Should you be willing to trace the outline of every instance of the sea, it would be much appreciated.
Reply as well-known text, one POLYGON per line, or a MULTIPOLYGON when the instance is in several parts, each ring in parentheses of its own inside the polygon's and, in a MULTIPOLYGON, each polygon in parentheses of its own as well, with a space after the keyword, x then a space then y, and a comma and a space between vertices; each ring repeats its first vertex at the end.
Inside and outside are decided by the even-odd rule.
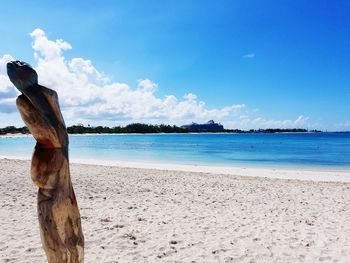
MULTIPOLYGON (((271 134, 259 133, 237 134, 216 133, 212 134, 111 134, 85 135, 70 135, 69 155, 71 159, 102 161, 122 161, 150 163, 226 166, 234 166, 273 167, 343 169, 350 169, 350 133, 344 132, 324 132, 320 133, 275 133, 271 134)), ((30 135, 26 136, 0 136, 0 157, 25 158, 30 159, 35 145, 34 139, 30 135)))

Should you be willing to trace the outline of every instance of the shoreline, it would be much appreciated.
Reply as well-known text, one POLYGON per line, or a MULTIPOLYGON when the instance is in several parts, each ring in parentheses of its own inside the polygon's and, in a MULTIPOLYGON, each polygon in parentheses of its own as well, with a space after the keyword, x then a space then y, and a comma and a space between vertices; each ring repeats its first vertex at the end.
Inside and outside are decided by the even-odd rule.
MULTIPOLYGON (((277 167, 269 166, 265 167, 249 166, 227 166, 205 165, 181 164, 154 162, 145 162, 116 160, 103 160, 89 159, 71 158, 69 163, 76 164, 110 167, 131 168, 153 170, 183 172, 206 173, 220 175, 230 175, 248 177, 255 177, 276 179, 312 181, 321 182, 350 182, 350 169, 342 168, 338 169, 324 168, 326 169, 310 167, 309 168, 303 167, 292 168, 288 167, 277 167)), ((0 160, 24 160, 28 161, 32 157, 4 156, 0 156, 0 160)))
MULTIPOLYGON (((117 135, 184 135, 188 135, 195 134, 193 135, 202 134, 211 134, 215 135, 216 134, 220 135, 229 134, 240 134, 238 135, 247 134, 309 134, 330 133, 350 133, 350 131, 321 131, 317 132, 313 131, 308 131, 304 132, 195 132, 179 133, 173 132, 175 133, 166 133, 162 132, 156 133, 68 133, 69 136, 90 136, 117 135)), ((25 134, 19 133, 9 133, 7 134, 0 134, 0 138, 13 137, 27 137, 32 135, 29 133, 25 134)))
POLYGON ((300 168, 292 169, 284 167, 265 167, 243 166, 222 166, 179 164, 174 164, 155 162, 154 163, 150 162, 117 161, 107 161, 83 159, 71 159, 70 163, 102 166, 114 166, 124 168, 130 168, 147 169, 158 170, 173 171, 188 172, 205 173, 225 175, 231 175, 247 177, 259 177, 275 179, 283 179, 306 180, 326 182, 350 182, 350 169, 328 170, 309 168, 300 168))

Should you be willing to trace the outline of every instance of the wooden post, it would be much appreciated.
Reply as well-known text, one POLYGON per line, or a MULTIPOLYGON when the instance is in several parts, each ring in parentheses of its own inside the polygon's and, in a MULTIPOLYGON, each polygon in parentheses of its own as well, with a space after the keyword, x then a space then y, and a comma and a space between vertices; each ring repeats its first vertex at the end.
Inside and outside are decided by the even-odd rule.
POLYGON ((34 151, 32 158, 31 171, 32 180, 39 187, 38 194, 38 213, 42 243, 48 259, 48 263, 82 263, 84 260, 84 239, 81 227, 81 223, 79 211, 70 176, 68 152, 68 136, 65 124, 59 106, 57 93, 51 89, 38 85, 38 80, 37 73, 26 63, 19 61, 13 61, 7 64, 7 72, 11 81, 22 94, 17 99, 16 104, 23 120, 37 142, 34 151))

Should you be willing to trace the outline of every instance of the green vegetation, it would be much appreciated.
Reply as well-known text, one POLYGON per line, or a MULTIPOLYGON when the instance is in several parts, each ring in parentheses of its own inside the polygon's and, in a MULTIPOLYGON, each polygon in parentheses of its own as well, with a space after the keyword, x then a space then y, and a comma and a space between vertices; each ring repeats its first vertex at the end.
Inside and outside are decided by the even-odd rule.
POLYGON ((96 133, 104 133, 108 134, 115 133, 185 133, 189 131, 184 128, 178 127, 174 125, 173 126, 161 124, 162 125, 154 125, 138 123, 134 123, 128 125, 124 127, 118 126, 110 128, 111 127, 96 126, 98 127, 89 127, 91 126, 86 127, 82 125, 74 125, 67 128, 68 133, 73 134, 96 133))
MULTIPOLYGON (((95 134, 132 133, 139 133, 143 134, 156 133, 187 133, 192 132, 188 128, 182 127, 160 124, 162 125, 155 125, 138 123, 135 123, 124 126, 116 126, 111 128, 103 126, 98 126, 94 127, 81 125, 74 125, 67 128, 69 134, 84 134, 88 133, 95 134)), ((263 129, 253 130, 253 129, 246 131, 247 130, 231 129, 225 129, 219 132, 230 133, 282 133, 291 132, 295 133, 300 132, 321 132, 317 130, 295 129, 263 129)), ((4 128, 0 128, 0 135, 11 134, 28 134, 29 132, 28 128, 26 127, 17 128, 13 126, 8 126, 4 128)))
POLYGON ((8 126, 4 128, 0 128, 0 135, 11 134, 28 134, 29 132, 28 128, 26 127, 25 126, 20 128, 16 128, 15 126, 8 126))

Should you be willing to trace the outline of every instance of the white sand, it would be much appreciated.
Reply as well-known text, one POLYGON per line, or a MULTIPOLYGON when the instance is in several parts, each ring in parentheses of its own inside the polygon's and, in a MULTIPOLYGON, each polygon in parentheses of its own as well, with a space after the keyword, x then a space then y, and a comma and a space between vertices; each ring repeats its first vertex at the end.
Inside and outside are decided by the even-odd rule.
MULTIPOLYGON (((341 182, 307 181, 257 177, 242 177, 228 174, 224 175, 166 170, 158 170, 73 164, 71 168, 73 181, 81 212, 83 228, 86 244, 85 262, 350 262, 350 182, 341 182)), ((0 193, 1 197, 0 212, 0 262, 47 262, 41 246, 36 213, 36 188, 31 181, 29 173, 30 161, 1 159, 0 164, 0 193)), ((294 178, 301 178, 311 172, 317 178, 317 171, 294 171, 288 170, 287 177, 300 173, 294 178)), ((340 177, 346 180, 349 175, 348 171, 326 171, 329 176, 340 173, 340 177)), ((286 171, 264 170, 281 174, 286 176, 286 171)), ((323 176, 325 171, 318 171, 323 176)), ((262 173, 257 169, 254 173, 262 173)))

